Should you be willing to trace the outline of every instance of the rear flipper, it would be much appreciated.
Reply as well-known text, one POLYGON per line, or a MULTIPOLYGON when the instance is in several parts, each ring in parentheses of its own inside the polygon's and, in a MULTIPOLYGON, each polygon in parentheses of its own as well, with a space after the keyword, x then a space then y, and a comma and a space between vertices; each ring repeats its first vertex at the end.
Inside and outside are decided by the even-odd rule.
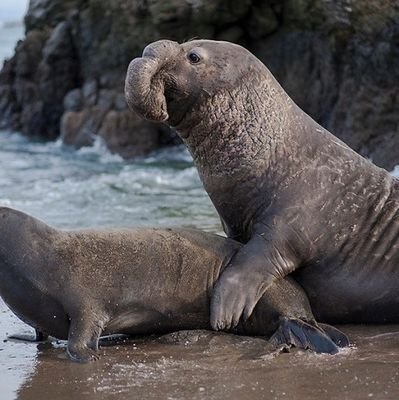
POLYGON ((35 334, 34 336, 23 334, 17 334, 9 336, 10 339, 14 339, 23 341, 32 342, 42 342, 47 340, 48 339, 48 335, 45 333, 36 329, 35 330, 35 334))
MULTIPOLYGON (((299 319, 282 317, 276 331, 270 339, 270 342, 276 346, 288 345, 303 349, 309 349, 317 353, 337 354, 339 350, 336 343, 335 344, 334 339, 338 340, 338 335, 342 340, 344 336, 347 341, 347 337, 334 328, 331 332, 337 335, 330 338, 326 332, 316 325, 309 324, 299 319), (340 335, 336 334, 337 331, 340 335)), ((327 325, 328 329, 333 327, 327 325)))
POLYGON ((338 347, 343 347, 349 345, 349 341, 345 334, 329 325, 323 324, 318 324, 312 312, 310 304, 306 295, 301 286, 289 276, 278 281, 268 289, 259 301, 252 316, 242 324, 242 333, 247 334, 259 335, 270 337, 274 345, 294 346, 299 348, 312 350, 318 353, 325 353, 334 354, 338 352, 338 347))
POLYGON ((348 347, 350 344, 348 337, 342 332, 336 328, 330 325, 322 323, 318 323, 318 327, 322 329, 331 339, 337 346, 342 348, 344 347, 348 347))

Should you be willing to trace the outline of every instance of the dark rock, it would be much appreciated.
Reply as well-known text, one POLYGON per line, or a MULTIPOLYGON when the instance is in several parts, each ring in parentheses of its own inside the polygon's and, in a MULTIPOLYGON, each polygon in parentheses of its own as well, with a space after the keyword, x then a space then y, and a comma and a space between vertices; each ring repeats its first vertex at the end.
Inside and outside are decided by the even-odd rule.
POLYGON ((118 93, 115 98, 114 102, 114 106, 117 111, 127 110, 127 106, 125 98, 124 93, 118 93))
POLYGON ((85 104, 88 106, 93 106, 96 104, 97 100, 97 93, 98 89, 97 82, 94 80, 90 80, 83 85, 82 92, 84 99, 85 104))
POLYGON ((277 30, 279 26, 279 23, 277 14, 268 2, 260 2, 260 4, 255 4, 251 11, 251 17, 248 26, 248 32, 250 36, 253 40, 258 40, 263 38, 269 35, 277 30))
POLYGON ((111 110, 106 115, 98 132, 98 135, 103 138, 109 149, 113 152, 120 154, 125 158, 130 158, 143 155, 158 148, 160 135, 159 126, 142 120, 128 110, 122 111, 111 110))
POLYGON ((42 58, 42 49, 44 48, 48 35, 48 31, 36 30, 32 30, 27 33, 25 39, 17 44, 15 51, 15 66, 14 73, 16 78, 25 78, 33 80, 39 64, 42 58))
MULTIPOLYGON (((0 108, 0 125, 20 130, 24 134, 35 136, 43 136, 49 138, 56 138, 59 134, 60 119, 63 112, 63 100, 66 94, 74 87, 79 86, 78 73, 76 68, 75 55, 70 36, 70 26, 64 21, 56 25, 53 30, 45 29, 34 29, 28 32, 25 39, 17 45, 16 53, 11 63, 12 71, 7 74, 12 77, 6 83, 0 79, 0 89, 8 86, 7 97, 7 103, 11 105, 11 108, 4 105, 0 108), (10 115, 10 109, 14 111, 14 115, 10 115)), ((2 77, 4 69, 0 74, 2 77)))
POLYGON ((249 48, 268 66, 295 101, 308 113, 355 149, 388 169, 399 163, 399 103, 397 89, 399 85, 399 4, 391 0, 241 0, 150 0, 31 0, 25 20, 27 35, 17 46, 14 57, 5 64, 0 74, 0 126, 19 130, 26 134, 54 138, 61 134, 64 141, 77 147, 91 144, 97 135, 101 136, 112 150, 128 157, 179 141, 171 130, 141 121, 128 112, 123 95, 124 77, 129 61, 140 53, 146 44, 162 37, 181 41, 197 37, 204 37, 235 41, 249 48))
POLYGON ((82 111, 78 112, 70 112, 64 113, 61 123, 61 137, 64 143, 72 146, 76 148, 80 148, 86 146, 91 146, 94 142, 103 120, 105 110, 97 106, 92 108, 86 108, 82 111))
POLYGON ((114 103, 116 95, 115 91, 108 89, 102 89, 99 91, 98 98, 98 105, 103 108, 108 110, 114 107, 114 103))
POLYGON ((64 111, 78 111, 82 109, 83 105, 83 97, 82 90, 78 88, 77 88, 68 92, 65 96, 63 101, 64 111))
POLYGON ((85 2, 81 0, 30 0, 28 13, 25 17, 25 24, 28 31, 37 28, 41 29, 45 26, 54 27, 60 22, 65 20, 65 17, 70 10, 78 9, 81 4, 85 2))
POLYGON ((125 158, 130 158, 143 155, 158 148, 161 141, 162 129, 157 125, 143 120, 126 109, 124 111, 108 110, 99 106, 95 106, 78 112, 72 111, 65 112, 61 120, 61 137, 63 142, 76 148, 92 145, 98 136, 102 138, 110 150, 121 155, 125 158))

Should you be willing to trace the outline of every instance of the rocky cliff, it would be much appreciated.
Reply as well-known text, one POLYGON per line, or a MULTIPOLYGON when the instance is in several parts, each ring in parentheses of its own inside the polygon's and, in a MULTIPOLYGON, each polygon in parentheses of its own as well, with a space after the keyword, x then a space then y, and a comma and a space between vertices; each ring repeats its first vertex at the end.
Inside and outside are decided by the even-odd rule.
POLYGON ((25 134, 53 139, 61 135, 64 141, 77 147, 91 144, 97 134, 103 138, 111 150, 128 157, 146 152, 177 140, 170 130, 140 120, 127 110, 123 95, 124 76, 129 60, 140 54, 146 43, 162 38, 185 40, 195 37, 223 39, 243 44, 264 61, 295 101, 319 122, 377 164, 389 169, 399 162, 399 3, 394 0, 139 0, 32 0, 25 19, 26 38, 17 45, 14 57, 6 62, 0 74, 0 126, 19 130, 25 134))

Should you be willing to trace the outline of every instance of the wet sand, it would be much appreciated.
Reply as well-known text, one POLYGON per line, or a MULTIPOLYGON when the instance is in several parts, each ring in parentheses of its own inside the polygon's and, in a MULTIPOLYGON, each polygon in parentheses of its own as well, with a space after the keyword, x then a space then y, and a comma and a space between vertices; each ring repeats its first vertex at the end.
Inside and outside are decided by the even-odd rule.
POLYGON ((180 336, 178 340, 173 336, 142 338, 100 348, 101 359, 95 363, 82 365, 70 362, 65 355, 65 343, 29 343, 6 339, 9 334, 33 333, 31 329, 14 317, 4 304, 0 302, 0 384, 1 400, 74 399, 90 400, 123 399, 292 399, 399 399, 399 326, 349 326, 341 327, 349 336, 354 346, 334 356, 318 355, 308 352, 294 350, 289 353, 269 354, 264 339, 203 332, 194 332, 180 336))

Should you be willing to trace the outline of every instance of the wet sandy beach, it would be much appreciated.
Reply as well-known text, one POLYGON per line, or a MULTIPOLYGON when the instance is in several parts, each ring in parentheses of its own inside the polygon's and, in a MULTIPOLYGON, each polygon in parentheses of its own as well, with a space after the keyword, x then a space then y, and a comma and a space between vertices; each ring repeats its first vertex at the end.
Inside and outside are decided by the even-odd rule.
POLYGON ((100 350, 101 359, 95 363, 82 365, 70 362, 65 354, 65 343, 54 342, 37 344, 6 339, 9 334, 31 333, 30 328, 21 322, 1 302, 0 307, 0 383, 2 400, 73 399, 237 399, 369 399, 399 399, 399 326, 348 326, 342 328, 349 336, 354 346, 335 356, 319 355, 308 352, 294 350, 289 353, 269 354, 264 339, 243 337, 201 331, 183 335, 177 340, 174 336, 141 338, 114 345, 103 346, 100 350))

